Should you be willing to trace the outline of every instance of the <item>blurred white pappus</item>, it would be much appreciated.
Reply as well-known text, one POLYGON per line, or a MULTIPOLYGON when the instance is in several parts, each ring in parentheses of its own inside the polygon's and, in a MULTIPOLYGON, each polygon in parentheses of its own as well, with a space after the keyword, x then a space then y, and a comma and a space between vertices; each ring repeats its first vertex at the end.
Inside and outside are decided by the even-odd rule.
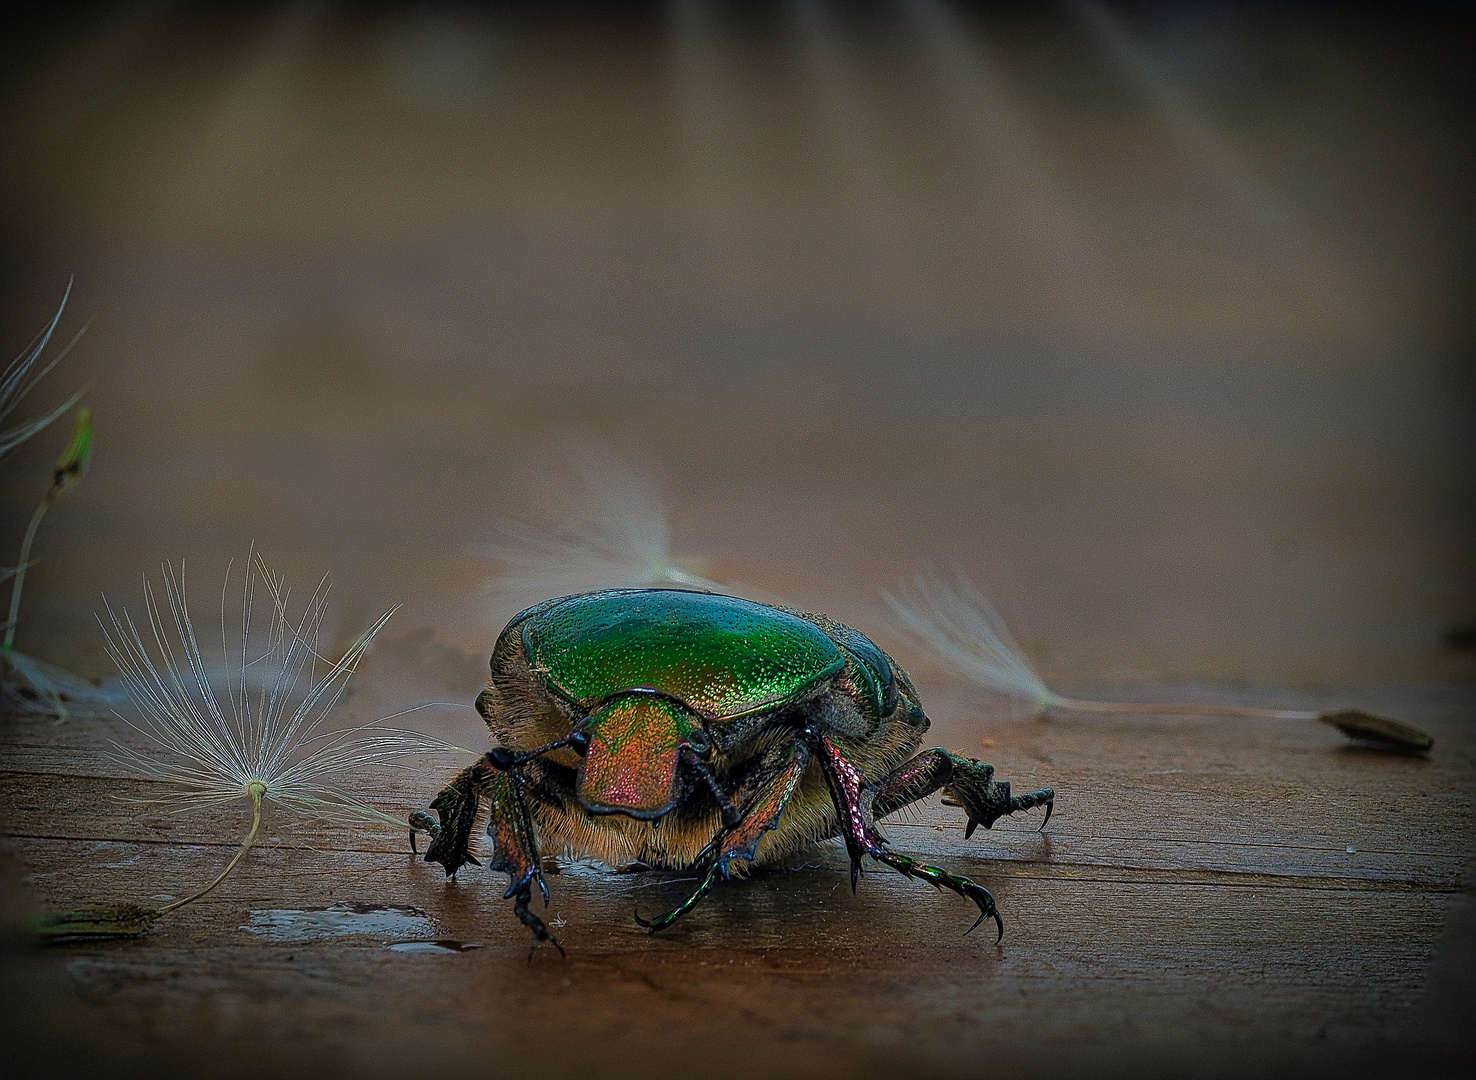
POLYGON ((951 583, 927 566, 894 592, 882 588, 881 595, 905 635, 923 656, 932 658, 953 673, 982 688, 1025 703, 1034 709, 1045 710, 1058 702, 1010 634, 1001 616, 960 570, 954 569, 951 583))
POLYGON ((555 477, 552 488, 570 488, 564 505, 547 528, 509 521, 499 527, 500 539, 477 549, 500 564, 501 572, 487 582, 488 592, 513 599, 538 600, 592 590, 668 585, 700 589, 721 587, 705 575, 709 566, 702 560, 672 554, 666 504, 654 479, 630 467, 600 443, 575 438, 563 447, 575 485, 555 477))
POLYGON ((1086 700, 1061 696, 1049 690, 1009 633, 1001 617, 961 571, 955 568, 951 584, 927 566, 894 594, 884 589, 880 593, 905 634, 919 651, 978 687, 1023 703, 1038 713, 1117 714, 1234 717, 1279 721, 1314 721, 1336 728, 1353 741, 1398 753, 1426 753, 1434 746, 1431 734, 1402 721, 1354 709, 1323 710, 1196 701, 1160 702, 1129 702, 1086 700))
MULTIPOLYGON (((71 350, 87 330, 86 324, 61 351, 37 371, 37 365, 64 313, 73 283, 69 281, 63 297, 50 322, 6 368, 0 378, 0 421, 4 421, 45 377, 71 350)), ((51 410, 0 432, 0 458, 41 431, 71 408, 82 397, 79 391, 51 410)))
POLYGON ((105 713, 121 701, 123 697, 110 685, 99 686, 65 669, 14 650, 0 650, 0 702, 5 707, 53 717, 59 724, 76 715, 105 713))
POLYGON ((229 569, 222 595, 220 631, 221 665, 208 665, 189 612, 182 575, 166 564, 163 571, 165 602, 162 606, 149 580, 143 581, 149 644, 126 610, 106 609, 107 650, 138 713, 138 721, 123 721, 147 743, 144 749, 114 743, 115 759, 145 778, 165 782, 175 789, 163 798, 186 807, 242 800, 276 805, 308 817, 367 818, 403 827, 404 823, 334 786, 376 766, 395 765, 408 755, 466 751, 420 733, 369 725, 334 729, 328 722, 365 652, 394 612, 389 610, 358 636, 340 658, 332 662, 319 655, 318 640, 329 592, 326 577, 295 616, 289 610, 290 591, 258 555, 249 559, 242 586, 239 628, 228 628, 229 569))

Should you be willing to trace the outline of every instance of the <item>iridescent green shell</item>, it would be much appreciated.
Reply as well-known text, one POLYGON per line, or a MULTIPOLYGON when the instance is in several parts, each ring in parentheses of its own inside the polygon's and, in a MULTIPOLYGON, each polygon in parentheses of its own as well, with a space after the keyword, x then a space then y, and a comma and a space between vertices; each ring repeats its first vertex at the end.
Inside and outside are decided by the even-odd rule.
POLYGON ((614 590, 567 597, 546 603, 521 615, 523 643, 532 668, 553 692, 587 710, 616 694, 636 688, 655 690, 681 701, 707 720, 725 720, 772 710, 796 700, 846 667, 846 655, 823 629, 794 613, 737 598, 692 590, 614 590))

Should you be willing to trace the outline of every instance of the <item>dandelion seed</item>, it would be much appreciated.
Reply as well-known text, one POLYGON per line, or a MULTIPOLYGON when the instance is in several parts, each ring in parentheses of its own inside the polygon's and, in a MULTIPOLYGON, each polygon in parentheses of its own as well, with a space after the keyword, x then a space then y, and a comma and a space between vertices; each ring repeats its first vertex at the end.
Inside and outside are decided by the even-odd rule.
POLYGON ((163 605, 148 580, 144 582, 147 639, 128 613, 106 605, 105 646, 140 717, 123 722, 149 746, 146 751, 114 742, 114 760, 146 778, 166 783, 171 790, 161 800, 180 807, 249 801, 252 822, 236 853, 219 875, 198 891, 157 908, 117 905, 84 908, 44 918, 40 930, 49 939, 128 936, 145 933, 156 919, 211 892, 233 871, 257 840, 266 804, 309 818, 360 818, 405 828, 402 819, 386 814, 342 790, 334 781, 372 766, 398 765, 406 755, 468 751, 422 734, 368 725, 335 730, 328 723, 362 657, 394 611, 388 611, 358 637, 336 662, 319 655, 318 639, 326 609, 327 580, 320 582, 298 615, 290 615, 287 585, 257 556, 249 560, 242 589, 239 640, 232 642, 223 598, 221 624, 222 674, 212 677, 190 616, 182 575, 165 565, 163 605))
POLYGON ((502 540, 482 549, 503 566, 503 571, 488 584, 493 591, 518 597, 547 597, 605 588, 635 588, 662 584, 714 589, 719 584, 704 576, 702 560, 679 558, 672 554, 667 510, 660 492, 650 478, 624 464, 602 443, 570 437, 563 450, 581 489, 580 495, 554 528, 544 529, 513 522, 501 526, 502 540))
POLYGON ((1350 738, 1397 751, 1429 751, 1434 739, 1426 732, 1405 723, 1358 710, 1320 711, 1193 703, 1126 703, 1065 698, 1050 691, 1015 641, 997 612, 961 571, 955 568, 951 583, 926 566, 895 593, 882 589, 881 596, 912 643, 957 675, 979 687, 1023 703, 1040 712, 1201 715, 1230 716, 1280 720, 1315 720, 1335 727, 1350 738))
MULTIPOLYGON (((10 605, 0 649, 0 687, 9 701, 25 709, 39 708, 64 720, 68 717, 67 702, 101 703, 102 697, 91 685, 68 672, 13 650, 24 580, 30 564, 30 549, 42 517, 60 493, 77 482, 86 466, 91 446, 90 415, 83 409, 72 440, 55 469, 52 486, 36 508, 24 538, 16 567, 0 570, 0 581, 11 579, 10 605)), ((49 323, 0 375, 0 422, 10 415, 49 372, 69 353, 87 329, 85 325, 68 345, 37 371, 37 366, 62 317, 72 286, 70 280, 60 305, 49 323)), ((48 412, 0 432, 0 458, 41 431, 74 406, 81 396, 81 390, 48 412)))

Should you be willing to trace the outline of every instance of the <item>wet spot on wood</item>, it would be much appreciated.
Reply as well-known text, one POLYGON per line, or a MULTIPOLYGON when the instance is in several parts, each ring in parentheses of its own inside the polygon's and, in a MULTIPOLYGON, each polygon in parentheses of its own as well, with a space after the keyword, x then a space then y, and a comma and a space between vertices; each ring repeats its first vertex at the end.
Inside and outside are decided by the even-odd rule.
POLYGON ((417 907, 351 902, 341 902, 330 906, 289 909, 257 909, 250 912, 248 922, 240 928, 262 939, 274 942, 296 942, 343 936, 380 936, 401 939, 429 939, 434 933, 434 925, 425 912, 417 907))

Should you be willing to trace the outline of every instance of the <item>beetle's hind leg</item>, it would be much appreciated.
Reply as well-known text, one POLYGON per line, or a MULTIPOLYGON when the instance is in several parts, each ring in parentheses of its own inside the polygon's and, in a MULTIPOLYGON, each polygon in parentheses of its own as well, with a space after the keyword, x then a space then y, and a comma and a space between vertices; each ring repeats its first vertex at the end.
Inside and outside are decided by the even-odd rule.
POLYGON ((994 899, 989 890, 967 877, 953 874, 941 868, 918 863, 910 858, 884 849, 874 849, 870 853, 873 858, 889 866, 908 877, 921 879, 939 888, 947 888, 964 898, 973 901, 979 907, 980 915, 964 934, 972 933, 985 919, 994 918, 998 928, 997 942, 1003 938, 1003 924, 994 899))
POLYGON ((1045 813, 1041 828, 1048 822, 1053 808, 1054 790, 1046 788, 1019 796, 1010 796, 1010 782, 994 780, 994 766, 961 756, 942 748, 932 748, 907 761, 883 780, 875 797, 874 808, 877 818, 884 817, 941 789, 946 803, 964 808, 968 818, 965 828, 966 839, 982 824, 987 830, 1000 817, 1044 805, 1045 813))
MULTIPOLYGON (((873 818, 911 803, 949 783, 955 768, 953 757, 943 750, 930 751, 913 759, 888 776, 879 791, 872 788, 844 748, 827 734, 814 733, 814 740, 838 816, 841 833, 851 859, 851 879, 854 892, 864 854, 911 878, 921 879, 939 888, 946 888, 975 903, 981 913, 966 934, 988 918, 996 920, 999 941, 1003 935, 1003 923, 991 892, 970 879, 890 851, 873 818)), ((1009 806, 1008 785, 994 795, 1009 806)))

